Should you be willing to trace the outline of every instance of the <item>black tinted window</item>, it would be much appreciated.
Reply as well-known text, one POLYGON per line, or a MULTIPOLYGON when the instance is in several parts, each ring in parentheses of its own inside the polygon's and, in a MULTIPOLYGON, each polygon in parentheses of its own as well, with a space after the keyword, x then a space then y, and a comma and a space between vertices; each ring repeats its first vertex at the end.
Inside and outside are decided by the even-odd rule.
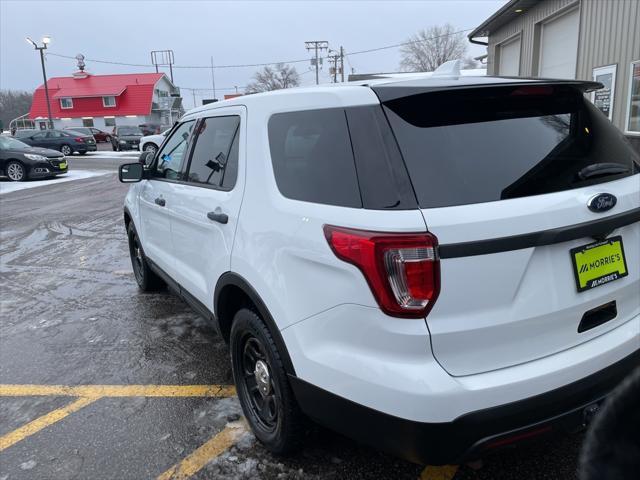
POLYGON ((486 202, 561 191, 612 180, 636 173, 638 156, 622 136, 601 113, 576 90, 565 87, 531 87, 526 86, 474 89, 452 92, 439 92, 419 94, 390 101, 385 104, 390 122, 405 160, 420 205, 425 208, 486 202))
POLYGON ((236 181, 238 158, 238 149, 233 147, 234 139, 237 135, 240 120, 238 116, 204 118, 198 125, 196 138, 187 178, 189 182, 206 184, 226 188, 232 188, 236 181))
POLYGON ((350 139, 344 109, 328 109, 274 114, 269 121, 268 130, 271 156, 277 185, 281 193, 288 198, 311 202, 352 207, 362 207, 350 139))

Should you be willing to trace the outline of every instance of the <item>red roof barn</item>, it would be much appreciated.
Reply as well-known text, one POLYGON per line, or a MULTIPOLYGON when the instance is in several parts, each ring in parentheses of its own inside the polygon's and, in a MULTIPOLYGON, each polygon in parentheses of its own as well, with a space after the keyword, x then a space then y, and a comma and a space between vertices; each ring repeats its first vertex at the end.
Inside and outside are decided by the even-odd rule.
MULTIPOLYGON (((56 129, 68 126, 94 126, 98 128, 105 128, 127 124, 156 123, 160 125, 171 125, 182 111, 181 100, 177 89, 163 73, 118 74, 110 75, 91 75, 84 72, 77 72, 71 77, 54 77, 47 80, 52 115, 56 129)), ((45 122, 48 115, 44 84, 35 89, 29 119, 45 122)))

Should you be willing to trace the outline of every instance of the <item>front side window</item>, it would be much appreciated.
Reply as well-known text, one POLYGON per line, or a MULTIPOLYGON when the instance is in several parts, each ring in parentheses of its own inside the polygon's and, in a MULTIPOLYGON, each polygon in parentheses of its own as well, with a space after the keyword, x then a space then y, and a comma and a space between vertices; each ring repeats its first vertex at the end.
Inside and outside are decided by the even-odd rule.
POLYGON ((268 123, 268 131, 271 156, 275 178, 279 190, 287 198, 317 203, 350 207, 362 207, 352 148, 344 109, 325 109, 273 114, 268 123))
POLYGON ((62 98, 61 97, 60 102, 61 109, 72 109, 73 107, 73 100, 70 98, 62 98))
POLYGON ((187 181, 194 183, 205 184, 230 190, 235 184, 238 166, 238 147, 234 148, 238 141, 238 129, 241 117, 235 116, 223 116, 203 119, 198 125, 196 138, 187 176, 187 181))
POLYGON ((104 96, 102 97, 103 101, 103 106, 106 107, 115 107, 116 105, 115 96, 104 96))
POLYGON ((636 61, 631 63, 631 68, 628 111, 628 121, 626 130, 629 132, 640 133, 640 61, 636 61))
POLYGON ((158 152, 157 161, 155 167, 155 176, 169 179, 178 180, 180 177, 180 171, 184 155, 187 149, 191 131, 194 125, 195 121, 191 120, 183 123, 176 128, 173 133, 164 144, 162 149, 158 152))

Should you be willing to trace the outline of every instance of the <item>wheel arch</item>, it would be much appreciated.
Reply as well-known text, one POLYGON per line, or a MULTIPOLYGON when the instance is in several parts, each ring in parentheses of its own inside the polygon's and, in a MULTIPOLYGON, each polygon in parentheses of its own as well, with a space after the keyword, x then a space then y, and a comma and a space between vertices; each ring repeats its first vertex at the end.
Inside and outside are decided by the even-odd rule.
POLYGON ((214 309, 219 329, 224 341, 229 343, 231 327, 235 313, 241 308, 249 308, 255 310, 265 323, 279 351, 286 374, 295 376, 295 370, 283 338, 270 312, 259 295, 246 279, 234 272, 226 272, 219 279, 216 285, 214 295, 214 309))

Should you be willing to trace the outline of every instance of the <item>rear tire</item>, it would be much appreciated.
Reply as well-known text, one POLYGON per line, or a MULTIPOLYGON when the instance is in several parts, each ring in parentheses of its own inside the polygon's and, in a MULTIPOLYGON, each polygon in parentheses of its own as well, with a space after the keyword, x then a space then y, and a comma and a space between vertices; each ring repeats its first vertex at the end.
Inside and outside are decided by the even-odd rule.
POLYGON ((20 162, 16 161, 8 161, 5 167, 5 173, 9 180, 14 181, 22 181, 26 180, 27 175, 26 174, 26 170, 24 166, 20 162))
POLYGON ((62 145, 60 148, 61 153, 66 156, 70 156, 73 154, 73 150, 70 146, 65 144, 66 145, 62 145))
POLYGON ((279 352, 268 329, 260 317, 254 312, 248 309, 241 309, 235 314, 231 330, 230 339, 232 370, 238 396, 245 416, 254 434, 267 449, 276 454, 283 454, 291 452, 299 448, 307 429, 307 421, 298 406, 288 381, 279 352))
POLYGON ((127 233, 128 237, 130 254, 134 276, 139 287, 144 292, 150 292, 159 290, 165 285, 163 280, 154 272, 150 269, 135 229, 130 222, 127 233))

